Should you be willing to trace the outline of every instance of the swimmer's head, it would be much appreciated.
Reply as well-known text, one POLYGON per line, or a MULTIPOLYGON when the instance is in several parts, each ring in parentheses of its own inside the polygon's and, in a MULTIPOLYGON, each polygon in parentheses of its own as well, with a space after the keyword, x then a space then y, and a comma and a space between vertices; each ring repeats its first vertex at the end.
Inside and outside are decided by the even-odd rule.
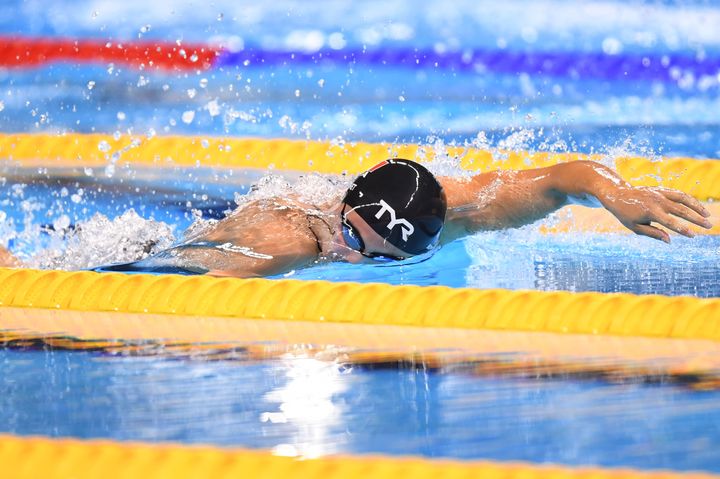
POLYGON ((437 245, 443 227, 447 207, 445 195, 442 187, 435 177, 423 166, 413 161, 402 159, 392 159, 380 163, 356 178, 348 190, 343 200, 342 221, 343 235, 348 246, 367 256, 375 256, 365 251, 363 239, 352 222, 356 215, 386 242, 400 252, 389 256, 399 258, 405 258, 427 252, 437 245))

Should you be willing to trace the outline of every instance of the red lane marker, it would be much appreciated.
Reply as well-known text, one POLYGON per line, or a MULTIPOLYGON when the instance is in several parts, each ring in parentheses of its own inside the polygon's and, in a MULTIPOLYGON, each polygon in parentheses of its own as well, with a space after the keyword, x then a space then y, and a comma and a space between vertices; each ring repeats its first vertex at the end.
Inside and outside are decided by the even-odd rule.
POLYGON ((0 67, 11 68, 32 68, 56 62, 91 63, 111 63, 122 64, 139 69, 155 69, 175 71, 202 70, 211 68, 221 48, 208 45, 192 44, 179 44, 168 42, 112 42, 97 40, 77 40, 58 38, 33 38, 0 36, 0 67))

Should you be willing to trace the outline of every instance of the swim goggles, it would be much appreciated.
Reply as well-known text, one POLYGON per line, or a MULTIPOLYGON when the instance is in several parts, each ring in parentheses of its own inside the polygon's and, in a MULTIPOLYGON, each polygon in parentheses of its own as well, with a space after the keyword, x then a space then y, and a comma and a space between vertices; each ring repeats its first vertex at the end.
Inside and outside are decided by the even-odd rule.
POLYGON ((343 205, 343 209, 341 215, 341 229, 344 240, 348 247, 358 252, 363 256, 378 262, 384 262, 400 261, 406 258, 389 255, 386 255, 374 253, 366 253, 364 241, 357 230, 347 219, 345 211, 345 205, 343 205))

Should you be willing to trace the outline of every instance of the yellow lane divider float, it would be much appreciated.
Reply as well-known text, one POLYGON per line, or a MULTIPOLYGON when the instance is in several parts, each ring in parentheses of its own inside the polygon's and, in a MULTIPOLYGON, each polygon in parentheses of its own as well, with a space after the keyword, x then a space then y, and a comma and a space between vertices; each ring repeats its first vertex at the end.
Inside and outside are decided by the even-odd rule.
POLYGON ((23 438, 0 435, 0 460, 3 465, 3 478, 14 479, 118 478, 212 478, 216 479, 233 478, 358 479, 395 479, 399 477, 410 477, 416 479, 434 479, 438 477, 449 479, 482 478, 487 479, 708 479, 718 476, 699 473, 645 472, 627 469, 575 468, 555 466, 534 466, 523 463, 495 463, 475 461, 428 460, 417 458, 361 457, 343 456, 298 460, 294 458, 276 456, 252 450, 215 448, 200 446, 158 445, 104 441, 84 441, 68 439, 23 438))
POLYGON ((317 281, 217 278, 202 276, 155 275, 131 275, 107 273, 50 271, 0 268, 0 306, 80 311, 146 313, 195 316, 401 326, 530 331, 581 334, 595 334, 720 341, 720 299, 620 294, 493 290, 442 287, 398 286, 317 281))

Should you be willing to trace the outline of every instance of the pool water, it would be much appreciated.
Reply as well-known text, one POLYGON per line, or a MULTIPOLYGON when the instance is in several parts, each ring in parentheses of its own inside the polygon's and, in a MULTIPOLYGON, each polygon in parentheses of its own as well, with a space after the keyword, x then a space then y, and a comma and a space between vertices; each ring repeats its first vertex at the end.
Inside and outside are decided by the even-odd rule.
POLYGON ((0 381, 0 419, 4 433, 210 444, 270 449, 279 454, 314 457, 335 453, 378 453, 466 459, 482 459, 657 469, 720 471, 720 460, 713 445, 720 441, 720 394, 716 391, 698 393, 667 385, 647 385, 640 381, 614 385, 593 380, 486 378, 403 367, 375 370, 306 358, 255 362, 212 362, 150 358, 106 357, 93 353, 53 351, 0 351, 3 375, 0 381))
MULTIPOLYGON (((580 3, 564 0, 481 2, 458 0, 451 5, 425 1, 340 3, 332 1, 266 3, 217 0, 201 7, 193 1, 9 1, 0 4, 0 36, 88 38, 112 41, 220 42, 233 48, 213 69, 178 73, 133 69, 121 64, 49 64, 27 69, 0 68, 0 133, 84 133, 254 137, 346 141, 416 142, 442 152, 449 144, 490 149, 601 153, 609 166, 620 155, 720 158, 720 8, 708 1, 629 2, 598 0, 580 3), (239 61, 244 53, 265 61, 239 61), (482 64, 464 62, 463 57, 484 59, 482 64)), ((200 443, 268 449, 277 454, 312 457, 336 453, 363 453, 720 472, 720 403, 717 390, 696 391, 675 382, 630 375, 617 382, 571 375, 547 377, 479 376, 452 369, 428 369, 423 363, 374 366, 296 355, 260 360, 224 360, 159 354, 142 356, 19 346, 0 348, 0 432, 27 435, 200 443)), ((145 247, 161 249, 178 241, 190 225, 221 218, 268 172, 195 168, 156 171, 109 164, 107 168, 27 170, 3 163, 0 178, 0 242, 33 266, 82 269, 127 259, 121 254, 146 254, 145 247)), ((449 245, 423 258, 393 265, 325 264, 276 277, 459 287, 616 292, 720 297, 720 237, 674 238, 671 246, 631 235, 579 233, 543 235, 540 223, 516 230, 481 233, 449 245)), ((296 173, 274 172, 293 184, 304 181, 296 173)))

